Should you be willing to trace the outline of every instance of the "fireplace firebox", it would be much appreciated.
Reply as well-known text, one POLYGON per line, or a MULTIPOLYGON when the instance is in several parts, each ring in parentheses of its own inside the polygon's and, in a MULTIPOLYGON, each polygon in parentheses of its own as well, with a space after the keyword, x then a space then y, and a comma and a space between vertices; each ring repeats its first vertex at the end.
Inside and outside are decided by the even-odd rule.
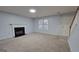
POLYGON ((25 35, 25 28, 23 27, 15 27, 14 29, 15 33, 15 37, 19 37, 20 36, 25 35))

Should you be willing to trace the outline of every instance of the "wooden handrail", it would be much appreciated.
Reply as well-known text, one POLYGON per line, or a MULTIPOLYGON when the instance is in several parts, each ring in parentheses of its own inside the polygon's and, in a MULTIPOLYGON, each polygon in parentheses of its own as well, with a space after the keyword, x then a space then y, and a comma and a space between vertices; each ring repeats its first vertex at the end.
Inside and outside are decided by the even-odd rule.
POLYGON ((71 29, 73 24, 77 13, 79 9, 79 7, 77 7, 76 12, 71 23, 69 31, 69 35, 70 37, 71 29))

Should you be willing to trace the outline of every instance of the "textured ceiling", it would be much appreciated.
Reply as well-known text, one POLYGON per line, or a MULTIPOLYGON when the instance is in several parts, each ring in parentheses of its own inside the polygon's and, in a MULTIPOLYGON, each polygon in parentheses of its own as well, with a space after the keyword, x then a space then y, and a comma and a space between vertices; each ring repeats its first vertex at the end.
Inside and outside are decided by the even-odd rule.
POLYGON ((8 12, 11 13, 20 15, 24 16, 31 17, 35 18, 40 17, 52 15, 58 15, 60 12, 60 14, 72 12, 76 11, 77 7, 75 6, 0 6, 0 11, 8 12), (37 10, 37 12, 35 14, 29 13, 29 9, 31 9, 32 8, 37 10))

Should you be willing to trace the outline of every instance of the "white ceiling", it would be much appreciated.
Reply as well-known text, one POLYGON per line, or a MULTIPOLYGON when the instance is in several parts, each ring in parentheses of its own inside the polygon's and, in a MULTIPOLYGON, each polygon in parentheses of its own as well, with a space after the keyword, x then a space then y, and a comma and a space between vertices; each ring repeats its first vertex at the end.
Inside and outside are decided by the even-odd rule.
POLYGON ((59 13, 64 14, 62 13, 67 13, 76 11, 77 7, 75 6, 0 6, 0 11, 3 11, 16 14, 29 17, 40 17, 52 15, 57 15, 59 13), (36 9, 37 12, 35 14, 29 13, 29 9, 32 9, 30 8, 36 9))

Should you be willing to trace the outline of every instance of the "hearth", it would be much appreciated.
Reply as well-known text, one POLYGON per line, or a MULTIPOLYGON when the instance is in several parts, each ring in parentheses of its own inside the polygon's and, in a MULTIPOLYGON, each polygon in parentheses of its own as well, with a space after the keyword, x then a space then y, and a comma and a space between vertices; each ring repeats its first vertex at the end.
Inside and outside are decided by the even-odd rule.
POLYGON ((25 28, 23 27, 15 27, 14 29, 15 33, 15 37, 19 37, 20 36, 25 35, 25 28))

